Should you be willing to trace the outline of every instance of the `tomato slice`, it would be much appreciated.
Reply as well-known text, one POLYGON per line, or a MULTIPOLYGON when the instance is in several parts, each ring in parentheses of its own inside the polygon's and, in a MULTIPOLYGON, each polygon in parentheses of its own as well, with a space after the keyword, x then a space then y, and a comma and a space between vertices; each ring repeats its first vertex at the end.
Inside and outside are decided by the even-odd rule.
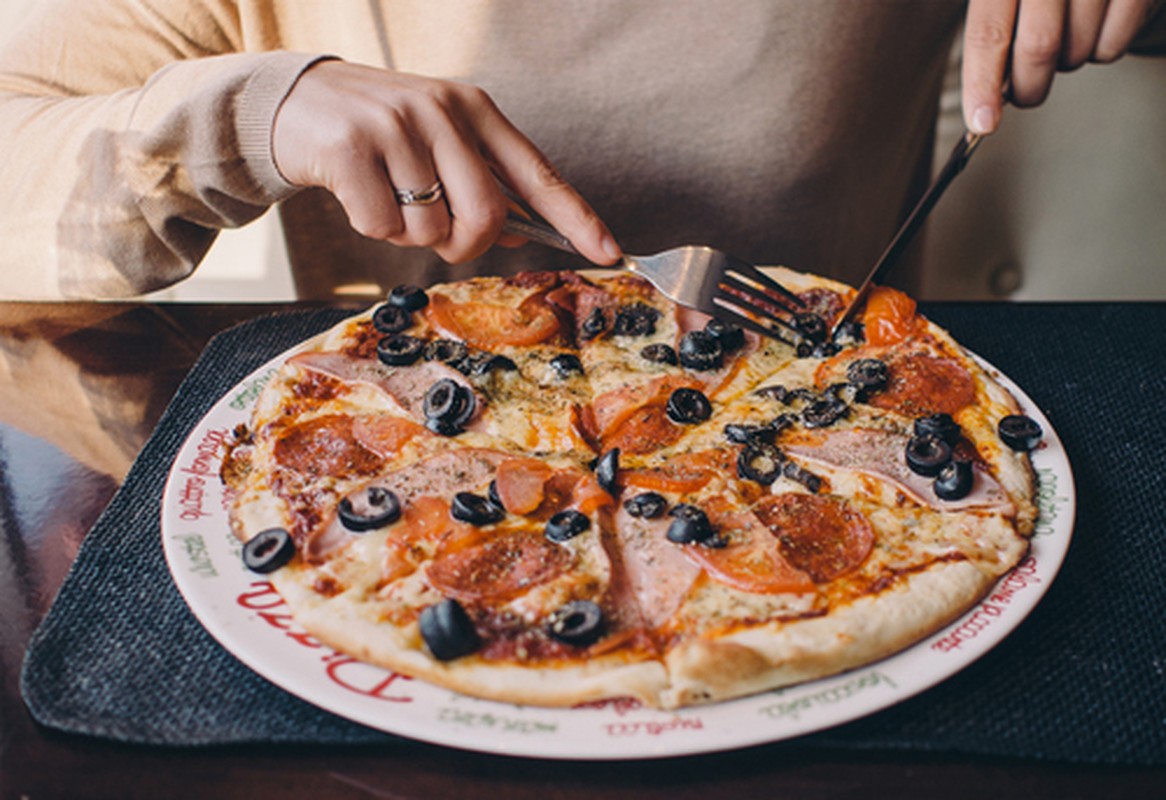
POLYGON ((646 453, 675 442, 681 435, 683 429, 668 418, 666 408, 668 397, 678 388, 701 388, 700 383, 686 376, 665 375, 644 383, 629 385, 597 397, 590 408, 590 421, 604 450, 619 448, 625 455, 646 453))
POLYGON ((395 454, 416 435, 427 432, 425 428, 412 420, 384 415, 357 417, 353 424, 353 433, 356 441, 373 452, 384 457, 395 454))
POLYGON ((717 474, 732 474, 733 466, 731 452, 719 450, 682 454, 661 467, 640 469, 621 474, 621 481, 624 485, 654 491, 680 493, 691 493, 703 488, 717 474))
POLYGON ((559 331, 559 319, 542 295, 533 295, 522 302, 517 310, 506 306, 474 301, 456 302, 439 293, 432 293, 424 314, 430 325, 447 336, 464 341, 471 346, 487 350, 500 345, 527 346, 545 342, 559 331))
POLYGON ((593 474, 585 473, 580 473, 579 478, 572 489, 571 496, 571 506, 582 513, 589 514, 602 507, 613 504, 613 498, 607 491, 602 488, 593 474))
POLYGON ((416 497, 404 504, 400 521, 394 531, 394 537, 410 542, 423 540, 435 541, 451 527, 450 504, 438 496, 424 495, 416 497))
POLYGON ((889 345, 902 341, 914 331, 917 324, 916 307, 915 301, 907 295, 892 288, 881 286, 874 286, 867 299, 863 320, 867 342, 873 345, 889 345))
POLYGON ((553 471, 549 465, 536 459, 522 458, 511 458, 499 464, 495 477, 498 496, 507 512, 520 515, 527 514, 537 509, 543 501, 545 493, 545 486, 553 471))
POLYGON ((728 542, 724 547, 711 547, 700 544, 684 545, 685 555, 704 568, 707 574, 715 580, 743 591, 760 594, 801 593, 815 590, 814 583, 807 574, 790 563, 783 555, 776 539, 758 518, 746 511, 732 511, 715 498, 703 507, 718 535, 728 542))

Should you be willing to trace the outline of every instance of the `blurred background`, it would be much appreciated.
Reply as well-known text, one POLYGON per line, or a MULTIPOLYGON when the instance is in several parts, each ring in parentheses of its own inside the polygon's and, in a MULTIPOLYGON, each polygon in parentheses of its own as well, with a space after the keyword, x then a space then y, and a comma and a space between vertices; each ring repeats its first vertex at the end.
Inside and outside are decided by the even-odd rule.
MULTIPOLYGON (((1006 109, 1001 131, 985 141, 934 212, 923 240, 925 271, 921 299, 1112 300, 1166 300, 1166 57, 1128 57, 1112 65, 1091 65, 1056 79, 1049 101, 1035 110, 1006 109)), ((224 232, 193 277, 150 297, 167 300, 265 301, 295 299, 277 214, 270 213, 246 228, 224 232)), ((938 163, 942 161, 963 131, 959 102, 959 53, 953 53, 939 119, 938 163)), ((0 32, 5 32, 37 0, 1 0, 0 32)))

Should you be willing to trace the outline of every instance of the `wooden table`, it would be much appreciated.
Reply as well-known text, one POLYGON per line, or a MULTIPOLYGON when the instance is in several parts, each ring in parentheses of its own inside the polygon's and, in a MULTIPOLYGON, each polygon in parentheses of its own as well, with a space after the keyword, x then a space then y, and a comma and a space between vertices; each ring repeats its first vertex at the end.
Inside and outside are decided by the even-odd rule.
POLYGON ((37 726, 20 699, 17 674, 30 635, 44 616, 89 527, 110 499, 173 393, 211 335, 241 320, 291 307, 224 304, 0 304, 0 664, 0 798, 185 797, 438 798, 657 798, 836 797, 843 796, 979 798, 1166 797, 1166 770, 1104 767, 907 752, 851 752, 810 748, 792 741, 721 754, 658 761, 596 764, 524 760, 468 753, 418 743, 380 748, 261 747, 181 750, 131 746, 59 734, 37 726))

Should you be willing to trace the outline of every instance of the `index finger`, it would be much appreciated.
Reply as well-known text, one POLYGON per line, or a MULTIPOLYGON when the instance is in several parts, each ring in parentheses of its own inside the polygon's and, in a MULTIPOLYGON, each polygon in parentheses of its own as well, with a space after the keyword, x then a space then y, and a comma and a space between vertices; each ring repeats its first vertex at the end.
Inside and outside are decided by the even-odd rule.
POLYGON ((1018 0, 970 0, 965 21, 962 74, 962 101, 965 124, 971 132, 983 134, 992 133, 998 127, 1004 100, 1003 95, 1018 8, 1018 0))
POLYGON ((497 177, 558 231, 568 238, 579 252, 594 263, 610 265, 623 255, 609 230, 598 215, 574 188, 563 178, 550 160, 495 107, 477 120, 478 132, 497 177))

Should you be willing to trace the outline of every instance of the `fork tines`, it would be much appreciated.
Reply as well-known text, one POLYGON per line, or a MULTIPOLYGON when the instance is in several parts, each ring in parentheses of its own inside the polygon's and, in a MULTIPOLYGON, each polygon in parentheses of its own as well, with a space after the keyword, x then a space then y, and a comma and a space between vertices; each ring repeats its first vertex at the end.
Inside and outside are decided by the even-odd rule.
POLYGON ((792 344, 801 336, 790 316, 805 306, 799 297, 759 270, 747 264, 734 264, 720 276, 713 303, 733 317, 735 323, 762 335, 773 337, 792 344), (782 329, 794 332, 793 342, 781 333, 782 329))

